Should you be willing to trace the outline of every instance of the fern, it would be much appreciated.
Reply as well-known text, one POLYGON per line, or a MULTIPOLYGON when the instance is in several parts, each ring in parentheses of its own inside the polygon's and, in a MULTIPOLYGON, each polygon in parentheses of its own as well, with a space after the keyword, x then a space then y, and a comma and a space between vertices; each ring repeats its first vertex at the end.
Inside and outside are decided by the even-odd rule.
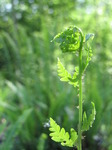
POLYGON ((87 116, 85 111, 83 115, 83 120, 82 131, 86 131, 89 130, 90 127, 92 127, 92 125, 95 119, 96 112, 95 108, 95 104, 92 102, 91 102, 93 107, 92 112, 87 120, 87 116))
POLYGON ((60 43, 60 48, 62 51, 63 52, 77 52, 75 51, 79 50, 80 46, 80 30, 76 27, 70 27, 67 29, 63 32, 62 32, 55 36, 53 40, 51 41, 57 41, 55 42, 60 43))
POLYGON ((61 81, 67 82, 75 87, 78 85, 78 80, 77 79, 79 72, 78 67, 76 67, 73 77, 71 75, 65 68, 61 62, 59 58, 58 59, 58 74, 60 78, 61 81))
POLYGON ((62 146, 64 146, 73 147, 75 143, 76 146, 76 142, 78 138, 77 132, 72 128, 71 128, 70 132, 70 136, 68 132, 66 132, 64 128, 60 128, 60 127, 51 117, 50 119, 50 126, 49 130, 51 131, 50 135, 53 141, 54 140, 56 142, 60 142, 62 146))
POLYGON ((67 82, 75 87, 78 87, 79 91, 79 117, 78 132, 78 136, 77 133, 73 128, 71 128, 70 133, 66 132, 64 128, 60 128, 60 126, 56 124, 56 123, 51 117, 50 120, 50 128, 49 130, 51 131, 50 135, 52 139, 53 140, 62 144, 60 145, 72 147, 77 146, 78 150, 82 150, 82 132, 89 129, 92 125, 95 119, 95 116, 96 112, 94 103, 92 101, 92 105, 93 107, 92 112, 88 118, 87 118, 86 113, 85 111, 82 118, 83 103, 82 91, 82 76, 88 65, 91 59, 92 55, 92 51, 88 41, 95 36, 94 35, 90 33, 84 36, 82 30, 77 27, 69 27, 69 28, 55 36, 53 40, 60 44, 59 46, 63 53, 66 52, 77 53, 78 55, 76 56, 79 56, 78 67, 76 67, 73 76, 67 71, 59 59, 58 60, 58 74, 60 78, 61 81, 67 82), (84 58, 83 55, 83 51, 84 53, 84 58), (82 121, 83 119, 83 123, 82 121))

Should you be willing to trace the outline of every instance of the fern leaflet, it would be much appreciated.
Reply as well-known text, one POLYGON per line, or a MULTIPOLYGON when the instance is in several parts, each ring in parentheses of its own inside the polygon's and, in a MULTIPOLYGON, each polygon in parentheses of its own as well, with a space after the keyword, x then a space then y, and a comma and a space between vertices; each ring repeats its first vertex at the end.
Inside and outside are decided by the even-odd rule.
POLYGON ((89 44, 87 44, 85 48, 85 49, 87 53, 86 59, 82 66, 82 74, 83 74, 87 67, 88 66, 93 54, 92 51, 92 50, 89 44))
POLYGON ((49 130, 51 131, 50 135, 52 140, 54 140, 56 142, 60 142, 62 146, 66 146, 71 147, 75 146, 74 143, 75 145, 78 138, 77 132, 72 128, 71 128, 70 132, 70 136, 68 132, 66 132, 64 128, 60 128, 60 127, 51 117, 50 119, 50 126, 49 130))
POLYGON ((87 67, 91 59, 93 54, 92 55, 92 50, 90 46, 88 41, 94 38, 94 34, 92 33, 88 33, 90 34, 86 34, 84 38, 85 47, 86 53, 87 51, 86 62, 85 60, 83 64, 82 68, 83 66, 82 73, 83 74, 87 67))
POLYGON ((91 126, 92 128, 92 125, 95 119, 96 112, 95 108, 95 104, 92 102, 91 102, 93 107, 92 112, 87 120, 86 112, 84 112, 83 116, 83 120, 82 131, 87 131, 91 126))
POLYGON ((67 82, 75 87, 79 84, 78 83, 77 77, 79 73, 79 71, 78 67, 76 67, 75 72, 72 78, 71 74, 70 74, 65 68, 61 62, 59 58, 58 59, 58 74, 60 78, 61 81, 63 81, 67 82))

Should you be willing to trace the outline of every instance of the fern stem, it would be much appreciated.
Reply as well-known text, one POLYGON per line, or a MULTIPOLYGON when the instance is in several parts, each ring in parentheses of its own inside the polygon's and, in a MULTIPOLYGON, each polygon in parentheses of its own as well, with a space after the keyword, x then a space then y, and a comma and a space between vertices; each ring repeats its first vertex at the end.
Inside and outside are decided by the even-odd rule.
POLYGON ((83 40, 83 36, 81 31, 81 42, 79 52, 79 126, 78 130, 79 140, 78 150, 82 150, 82 133, 81 129, 82 119, 82 52, 83 40))

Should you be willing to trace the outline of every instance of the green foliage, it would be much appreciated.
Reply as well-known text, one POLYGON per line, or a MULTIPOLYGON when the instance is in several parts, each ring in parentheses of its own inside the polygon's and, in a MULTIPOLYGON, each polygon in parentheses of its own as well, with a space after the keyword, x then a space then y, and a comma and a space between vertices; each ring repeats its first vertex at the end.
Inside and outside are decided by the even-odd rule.
POLYGON ((83 38, 85 38, 84 41, 85 45, 84 43, 84 48, 86 51, 86 58, 83 62, 82 67, 83 67, 82 71, 82 75, 84 73, 87 67, 88 66, 93 54, 92 49, 89 43, 89 40, 94 38, 94 34, 90 33, 89 34, 85 34, 87 35, 83 38))
POLYGON ((72 78, 70 73, 68 73, 68 72, 65 68, 61 62, 59 58, 58 59, 58 74, 60 78, 61 76, 60 80, 63 81, 68 82, 70 77, 71 78, 72 78))
MULTIPOLYGON (((71 133, 71 139, 68 138, 70 137, 67 131, 66 133, 64 128, 60 129, 60 126, 56 124, 54 120, 51 117, 50 120, 50 128, 49 130, 54 133, 51 133, 50 135, 54 141, 59 142, 61 142, 61 145, 70 147, 77 146, 78 148, 78 150, 82 150, 82 131, 87 130, 91 127, 95 119, 95 116, 96 112, 94 103, 92 101, 93 108, 91 116, 90 114, 88 121, 87 118, 86 114, 84 111, 83 120, 83 127, 82 124, 82 110, 83 106, 82 99, 82 76, 84 72, 84 71, 89 63, 89 62, 91 59, 92 53, 91 49, 87 43, 89 39, 93 37, 93 34, 88 34, 84 37, 82 32, 81 29, 80 29, 76 27, 72 28, 70 27, 63 32, 54 37, 53 41, 60 43, 60 47, 63 53, 64 52, 69 52, 78 51, 79 57, 79 62, 73 77, 71 75, 64 67, 60 60, 58 58, 58 74, 60 78, 61 76, 61 81, 64 81, 74 85, 75 88, 78 84, 79 82, 79 122, 78 135, 76 133, 72 135, 71 133), (86 49, 86 61, 84 68, 82 68, 82 50, 84 50, 86 49), (75 142, 78 137, 78 142, 76 146, 75 143, 75 142), (85 49, 84 43, 85 45, 84 40, 86 43, 87 49, 86 47, 85 49), (77 82, 75 82, 75 79, 77 78, 77 82), (78 78, 76 77, 78 76, 78 78), (77 135, 77 137, 75 136, 77 135), (72 138, 73 137, 75 138, 72 138)), ((75 129, 71 129, 72 132, 75 129)))
POLYGON ((44 133, 42 133, 38 141, 37 149, 40 150, 44 150, 45 148, 45 142, 47 138, 47 135, 44 133))
POLYGON ((53 140, 57 142, 60 142, 62 146, 65 146, 72 147, 76 144, 76 140, 78 139, 78 137, 77 133, 72 127, 70 131, 70 136, 68 132, 66 132, 64 128, 60 128, 60 127, 51 117, 50 119, 50 126, 49 130, 51 131, 50 135, 52 139, 53 140))
MULTIPOLYGON (((112 145, 112 121, 111 117, 112 111, 112 102, 111 98, 112 92, 112 50, 111 52, 112 42, 112 9, 111 0, 105 1, 101 0, 93 1, 76 0, 78 1, 68 0, 52 0, 48 1, 32 0, 25 1, 21 0, 1 0, 0 3, 0 119, 0 145, 5 142, 4 135, 8 135, 7 132, 11 129, 10 126, 15 124, 19 117, 23 114, 24 110, 32 108, 33 110, 30 117, 24 122, 24 130, 20 129, 15 137, 9 140, 13 146, 13 150, 22 150, 27 149, 32 150, 39 149, 40 145, 42 139, 43 147, 45 141, 45 150, 54 149, 65 150, 66 148, 54 143, 48 138, 45 140, 41 135, 46 132, 47 128, 43 128, 43 124, 51 115, 56 121, 57 119, 68 132, 71 127, 77 128, 78 117, 78 111, 73 108, 78 105, 78 97, 73 98, 77 94, 77 90, 74 90, 72 86, 64 84, 57 79, 55 58, 59 57, 59 58, 63 57, 65 65, 70 70, 77 70, 72 64, 78 65, 77 56, 67 53, 61 54, 61 52, 57 50, 57 46, 50 42, 53 37, 60 31, 69 26, 74 24, 81 27, 85 33, 94 32, 96 37, 91 44, 91 50, 94 46, 93 56, 92 61, 95 63, 90 63, 89 67, 88 67, 86 76, 83 75, 84 96, 83 98, 87 100, 84 103, 84 110, 88 111, 90 107, 89 102, 90 99, 94 99, 94 101, 97 113, 93 127, 86 134, 86 140, 84 140, 84 149, 94 150, 95 149, 108 149, 109 145, 112 145), (99 143, 92 138, 96 135, 100 140, 100 148, 99 147, 99 143), (70 66, 68 62, 71 62, 70 66)), ((88 45, 91 41, 89 40, 85 41, 85 36, 88 39, 87 35, 84 35, 84 46, 87 47, 87 51, 83 50, 83 64, 82 75, 86 68, 86 63, 88 51, 88 45)), ((69 71, 72 76, 73 78, 73 73, 69 71)))
POLYGON ((112 145, 110 145, 108 150, 112 150, 112 145))
POLYGON ((79 70, 77 66, 75 69, 75 71, 73 77, 71 75, 65 68, 61 62, 59 58, 58 59, 58 71, 57 69, 58 73, 59 76, 61 81, 67 82, 75 87, 78 86, 78 80, 77 77, 78 79, 79 70))
POLYGON ((62 51, 63 52, 75 52, 79 50, 80 44, 80 33, 81 31, 76 27, 70 27, 68 28, 64 31, 61 33, 60 33, 54 37, 53 41, 57 41, 55 42, 60 43, 60 48, 62 51))
POLYGON ((93 123, 94 122, 96 113, 95 106, 93 102, 91 102, 93 107, 92 112, 88 118, 87 120, 87 116, 85 111, 83 115, 83 120, 82 131, 86 131, 89 130, 90 126, 91 128, 93 123))
POLYGON ((9 126, 8 130, 5 136, 6 138, 6 140, 1 144, 0 149, 3 150, 7 149, 8 150, 12 149, 14 140, 14 136, 15 138, 20 131, 21 129, 22 131, 23 125, 26 121, 30 115, 32 111, 32 109, 27 109, 26 111, 25 109, 22 115, 21 114, 17 121, 13 124, 9 126), (13 139, 13 140, 11 143, 10 141, 13 139))

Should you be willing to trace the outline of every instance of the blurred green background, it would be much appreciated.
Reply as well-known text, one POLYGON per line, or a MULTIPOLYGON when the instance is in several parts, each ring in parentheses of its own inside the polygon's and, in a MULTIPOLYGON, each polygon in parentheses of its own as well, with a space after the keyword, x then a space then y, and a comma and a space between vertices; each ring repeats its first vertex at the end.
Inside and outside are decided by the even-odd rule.
POLYGON ((50 42, 57 33, 62 31, 67 27, 71 25, 75 25, 81 28, 84 33, 94 33, 95 37, 92 43, 93 55, 92 60, 86 71, 83 90, 84 109, 91 113, 91 106, 90 101, 94 101, 96 105, 96 109, 97 113, 95 122, 90 130, 83 135, 86 135, 83 141, 83 150, 112 150, 112 1, 110 0, 57 0, 0 0, 0 150, 69 150, 69 148, 63 147, 61 145, 54 142, 49 138, 48 123, 49 117, 53 117, 56 121, 68 131, 73 126, 77 131, 78 115, 78 110, 76 107, 78 104, 78 100, 77 91, 71 86, 60 81, 57 72, 57 57, 59 57, 64 63, 67 68, 72 69, 75 63, 76 56, 69 54, 63 55, 56 44, 50 42))

